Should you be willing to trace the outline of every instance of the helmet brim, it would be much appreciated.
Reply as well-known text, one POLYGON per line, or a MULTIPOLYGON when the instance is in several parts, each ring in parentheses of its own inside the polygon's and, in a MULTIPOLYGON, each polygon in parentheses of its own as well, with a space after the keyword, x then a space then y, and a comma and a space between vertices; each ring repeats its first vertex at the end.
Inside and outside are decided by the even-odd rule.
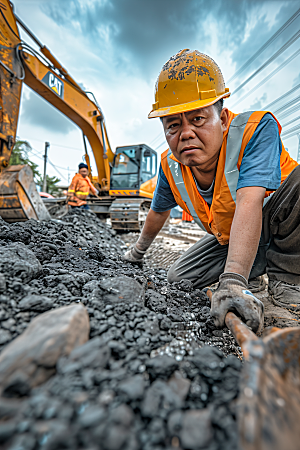
POLYGON ((213 98, 209 98, 204 100, 198 100, 190 102, 172 106, 163 108, 158 108, 157 110, 153 110, 149 113, 148 117, 149 119, 153 118, 162 117, 178 114, 190 111, 201 108, 207 107, 212 105, 222 98, 228 98, 231 93, 227 92, 223 94, 213 98))

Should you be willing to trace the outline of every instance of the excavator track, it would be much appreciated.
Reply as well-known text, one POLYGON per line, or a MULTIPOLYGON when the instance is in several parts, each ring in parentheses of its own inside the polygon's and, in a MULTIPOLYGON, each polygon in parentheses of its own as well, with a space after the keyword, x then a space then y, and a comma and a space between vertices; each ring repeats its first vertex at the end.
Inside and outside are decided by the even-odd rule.
POLYGON ((125 231, 140 231, 143 227, 148 213, 150 209, 151 202, 147 199, 143 198, 133 198, 127 199, 121 198, 115 200, 110 208, 110 216, 112 228, 116 230, 125 231))

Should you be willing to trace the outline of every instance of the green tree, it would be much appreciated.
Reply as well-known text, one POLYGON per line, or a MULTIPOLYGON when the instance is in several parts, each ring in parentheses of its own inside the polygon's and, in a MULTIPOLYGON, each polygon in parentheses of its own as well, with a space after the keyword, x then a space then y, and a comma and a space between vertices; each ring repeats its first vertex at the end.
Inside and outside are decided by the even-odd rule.
POLYGON ((23 165, 28 164, 31 168, 33 172, 35 182, 37 182, 39 177, 41 177, 40 173, 38 169, 38 165, 31 161, 28 154, 32 149, 32 148, 28 141, 21 140, 17 139, 14 146, 11 156, 10 161, 10 165, 23 165))
MULTIPOLYGON (((61 195, 61 189, 56 185, 61 181, 58 177, 54 176, 50 177, 51 176, 46 175, 46 180, 47 190, 46 188, 47 193, 48 193, 54 196, 61 195)), ((41 175, 37 183, 41 188, 42 191, 43 189, 43 178, 41 175)))

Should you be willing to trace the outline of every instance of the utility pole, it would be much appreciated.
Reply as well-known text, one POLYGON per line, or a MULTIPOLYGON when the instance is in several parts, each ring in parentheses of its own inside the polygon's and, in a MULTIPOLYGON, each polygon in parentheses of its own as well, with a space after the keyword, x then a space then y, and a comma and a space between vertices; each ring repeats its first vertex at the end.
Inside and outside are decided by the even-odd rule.
POLYGON ((49 142, 45 142, 45 146, 44 161, 44 166, 43 183, 43 192, 46 192, 47 188, 46 170, 47 162, 47 156, 48 148, 50 147, 50 143, 49 142))
POLYGON ((299 144, 298 142, 298 151, 297 158, 297 162, 300 163, 300 132, 298 135, 299 144))

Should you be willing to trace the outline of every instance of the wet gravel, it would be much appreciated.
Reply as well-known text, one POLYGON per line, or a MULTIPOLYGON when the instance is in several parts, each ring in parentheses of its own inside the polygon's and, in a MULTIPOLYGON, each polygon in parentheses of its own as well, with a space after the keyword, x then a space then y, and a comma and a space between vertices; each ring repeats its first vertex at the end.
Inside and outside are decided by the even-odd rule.
POLYGON ((23 223, 9 224, 0 219, 0 350, 25 330, 31 320, 43 312, 79 301, 86 306, 90 319, 90 341, 58 361, 56 374, 45 383, 25 394, 22 383, 0 400, 0 448, 20 450, 53 449, 156 450, 167 449, 237 449, 236 402, 241 365, 240 352, 228 330, 217 330, 210 317, 208 300, 204 292, 194 288, 190 282, 184 281, 170 285, 166 281, 166 271, 162 268, 138 267, 122 261, 120 257, 127 248, 121 238, 103 224, 93 213, 85 211, 72 211, 62 221, 38 222, 31 220, 23 223))

